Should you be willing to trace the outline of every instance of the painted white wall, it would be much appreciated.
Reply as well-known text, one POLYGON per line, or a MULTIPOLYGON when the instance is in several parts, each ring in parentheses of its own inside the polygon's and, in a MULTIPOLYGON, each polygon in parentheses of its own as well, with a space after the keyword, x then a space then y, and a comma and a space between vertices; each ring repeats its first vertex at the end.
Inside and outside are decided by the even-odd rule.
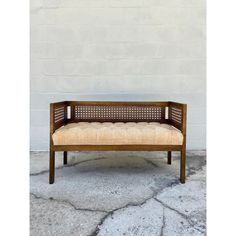
POLYGON ((49 103, 64 100, 130 100, 157 101, 170 100, 188 103, 187 149, 206 149, 206 105, 205 58, 205 0, 49 0, 31 0, 31 110, 31 150, 47 150, 49 145, 49 103))

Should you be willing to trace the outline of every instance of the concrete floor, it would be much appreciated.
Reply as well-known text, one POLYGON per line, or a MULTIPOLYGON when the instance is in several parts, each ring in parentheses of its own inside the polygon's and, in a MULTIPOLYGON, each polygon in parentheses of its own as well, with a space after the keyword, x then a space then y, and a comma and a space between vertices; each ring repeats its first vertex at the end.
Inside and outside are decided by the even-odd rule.
POLYGON ((166 165, 166 153, 156 152, 108 152, 68 153, 68 166, 63 166, 61 153, 56 154, 56 179, 53 185, 48 185, 48 152, 31 152, 31 181, 30 185, 31 199, 31 236, 51 235, 60 236, 96 236, 134 236, 190 236, 206 234, 206 181, 205 177, 206 167, 205 151, 192 151, 187 153, 187 184, 179 184, 179 154, 174 152, 172 165, 166 165))

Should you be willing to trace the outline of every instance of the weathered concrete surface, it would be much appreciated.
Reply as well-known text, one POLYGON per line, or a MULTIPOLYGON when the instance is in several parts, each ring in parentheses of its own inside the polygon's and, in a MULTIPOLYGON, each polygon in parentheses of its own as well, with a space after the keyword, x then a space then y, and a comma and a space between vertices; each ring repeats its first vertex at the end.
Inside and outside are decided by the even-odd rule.
POLYGON ((58 200, 52 199, 50 200, 38 198, 31 194, 31 235, 58 235, 69 236, 88 235, 92 233, 93 229, 100 221, 101 217, 104 217, 105 213, 99 212, 88 211, 80 210, 76 210, 70 203, 57 201, 58 200))
POLYGON ((142 235, 146 236, 159 235, 205 235, 205 152, 188 152, 187 170, 188 178, 186 185, 179 184, 179 153, 174 154, 172 165, 166 165, 166 153, 150 152, 111 152, 69 153, 69 166, 62 167, 62 156, 57 153, 57 161, 56 179, 53 185, 48 185, 48 153, 44 152, 31 152, 31 235, 142 235))

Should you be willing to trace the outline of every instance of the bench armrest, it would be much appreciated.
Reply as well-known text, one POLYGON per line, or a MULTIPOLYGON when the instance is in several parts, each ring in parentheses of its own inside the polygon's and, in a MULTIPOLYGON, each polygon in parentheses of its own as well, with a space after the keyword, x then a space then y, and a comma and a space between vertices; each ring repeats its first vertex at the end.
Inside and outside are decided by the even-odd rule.
POLYGON ((187 104, 178 103, 174 102, 169 102, 168 111, 168 123, 172 125, 178 129, 184 134, 182 135, 186 135, 186 131, 187 115, 187 104))
POLYGON ((67 102, 65 101, 63 102, 51 103, 50 106, 50 134, 52 135, 55 131, 55 130, 64 125, 67 123, 67 102))

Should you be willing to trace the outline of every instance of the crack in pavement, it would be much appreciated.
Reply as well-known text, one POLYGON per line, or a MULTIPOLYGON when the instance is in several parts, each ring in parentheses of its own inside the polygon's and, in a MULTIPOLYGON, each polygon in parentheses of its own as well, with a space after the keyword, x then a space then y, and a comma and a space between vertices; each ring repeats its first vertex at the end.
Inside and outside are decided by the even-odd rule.
POLYGON ((148 159, 144 158, 143 158, 147 163, 157 168, 161 167, 159 166, 155 163, 148 159))
POLYGON ((164 188, 158 191, 159 190, 155 191, 153 189, 153 193, 147 198, 143 201, 135 203, 129 203, 121 207, 115 209, 109 212, 108 213, 108 214, 103 217, 100 222, 97 226, 93 233, 89 236, 97 236, 100 230, 100 227, 108 217, 113 215, 116 211, 122 210, 129 207, 140 207, 149 201, 149 200, 154 199, 154 198, 157 194, 162 192, 166 187, 164 187, 164 188))
POLYGON ((121 207, 115 209, 109 212, 108 213, 108 214, 103 217, 100 222, 97 226, 93 233, 89 236, 97 236, 99 232, 100 228, 99 228, 109 216, 113 217, 111 216, 117 211, 130 207, 141 207, 143 205, 149 200, 153 198, 154 198, 158 191, 155 192, 153 192, 152 195, 147 198, 143 201, 135 203, 129 203, 121 207))
POLYGON ((165 209, 163 206, 163 212, 162 225, 160 235, 161 236, 165 235, 164 234, 164 230, 166 223, 165 213, 165 209))
MULTIPOLYGON (((104 157, 100 157, 102 158, 98 158, 86 160, 81 161, 76 163, 64 165, 62 166, 56 167, 55 170, 61 169, 69 167, 72 167, 80 164, 83 163, 91 161, 101 160, 102 159, 107 159, 104 157)), ((35 173, 30 174, 30 176, 36 176, 47 173, 50 171, 48 170, 43 170, 43 171, 35 173)))
POLYGON ((67 200, 61 200, 57 199, 50 197, 52 198, 45 198, 41 196, 36 195, 36 194, 31 192, 30 194, 33 196, 37 199, 41 199, 47 201, 54 201, 60 203, 65 203, 73 207, 75 209, 73 210, 78 210, 92 212, 108 213, 110 212, 107 211, 88 208, 79 208, 74 205, 74 204, 67 200))
POLYGON ((187 221, 189 224, 191 226, 196 230, 202 233, 206 233, 205 232, 195 227, 195 225, 191 220, 190 218, 189 220, 189 217, 176 209, 170 206, 158 199, 154 197, 153 199, 159 203, 164 207, 169 209, 170 210, 174 211, 175 212, 179 215, 186 220, 187 220, 187 221))
MULTIPOLYGON (((133 207, 137 206, 141 207, 143 205, 148 201, 152 199, 156 200, 155 197, 157 195, 161 193, 164 189, 172 187, 180 184, 179 179, 177 182, 175 179, 175 181, 162 188, 163 189, 159 190, 152 189, 153 193, 152 195, 147 198, 143 201, 139 203, 129 203, 121 207, 115 209, 109 212, 102 218, 100 222, 96 227, 94 231, 90 236, 96 236, 99 234, 100 228, 108 217, 113 215, 115 212, 129 207, 133 207)), ((196 228, 195 228, 194 223, 192 223, 188 217, 182 213, 180 213, 184 215, 184 217, 187 221, 193 228, 202 233, 205 233, 200 230, 196 228)), ((198 168, 195 169, 197 173, 197 171, 201 171, 202 169, 205 165, 204 164, 198 168)), ((192 175, 190 172, 189 174, 185 176, 188 177, 192 175)), ((168 208, 171 209, 171 208, 172 207, 168 208)))
MULTIPOLYGON (((158 194, 159 194, 165 189, 169 187, 165 186, 165 187, 159 190, 151 189, 154 192, 151 195, 144 200, 140 202, 134 203, 129 203, 121 207, 115 209, 111 211, 101 219, 100 223, 99 223, 94 231, 90 236, 97 236, 100 230, 100 227, 108 217, 113 215, 116 211, 122 210, 129 207, 140 207, 149 201, 149 200, 154 199, 154 197, 158 194)), ((179 181, 172 182, 171 186, 178 185, 179 183, 179 181)))
POLYGON ((148 200, 152 199, 155 195, 156 194, 152 194, 151 196, 147 198, 143 201, 139 203, 129 203, 121 207, 115 209, 109 212, 108 213, 108 214, 103 217, 100 222, 97 226, 93 233, 89 236, 97 236, 99 232, 100 228, 99 228, 109 216, 113 217, 111 216, 117 211, 130 207, 140 207, 145 204, 148 200))

